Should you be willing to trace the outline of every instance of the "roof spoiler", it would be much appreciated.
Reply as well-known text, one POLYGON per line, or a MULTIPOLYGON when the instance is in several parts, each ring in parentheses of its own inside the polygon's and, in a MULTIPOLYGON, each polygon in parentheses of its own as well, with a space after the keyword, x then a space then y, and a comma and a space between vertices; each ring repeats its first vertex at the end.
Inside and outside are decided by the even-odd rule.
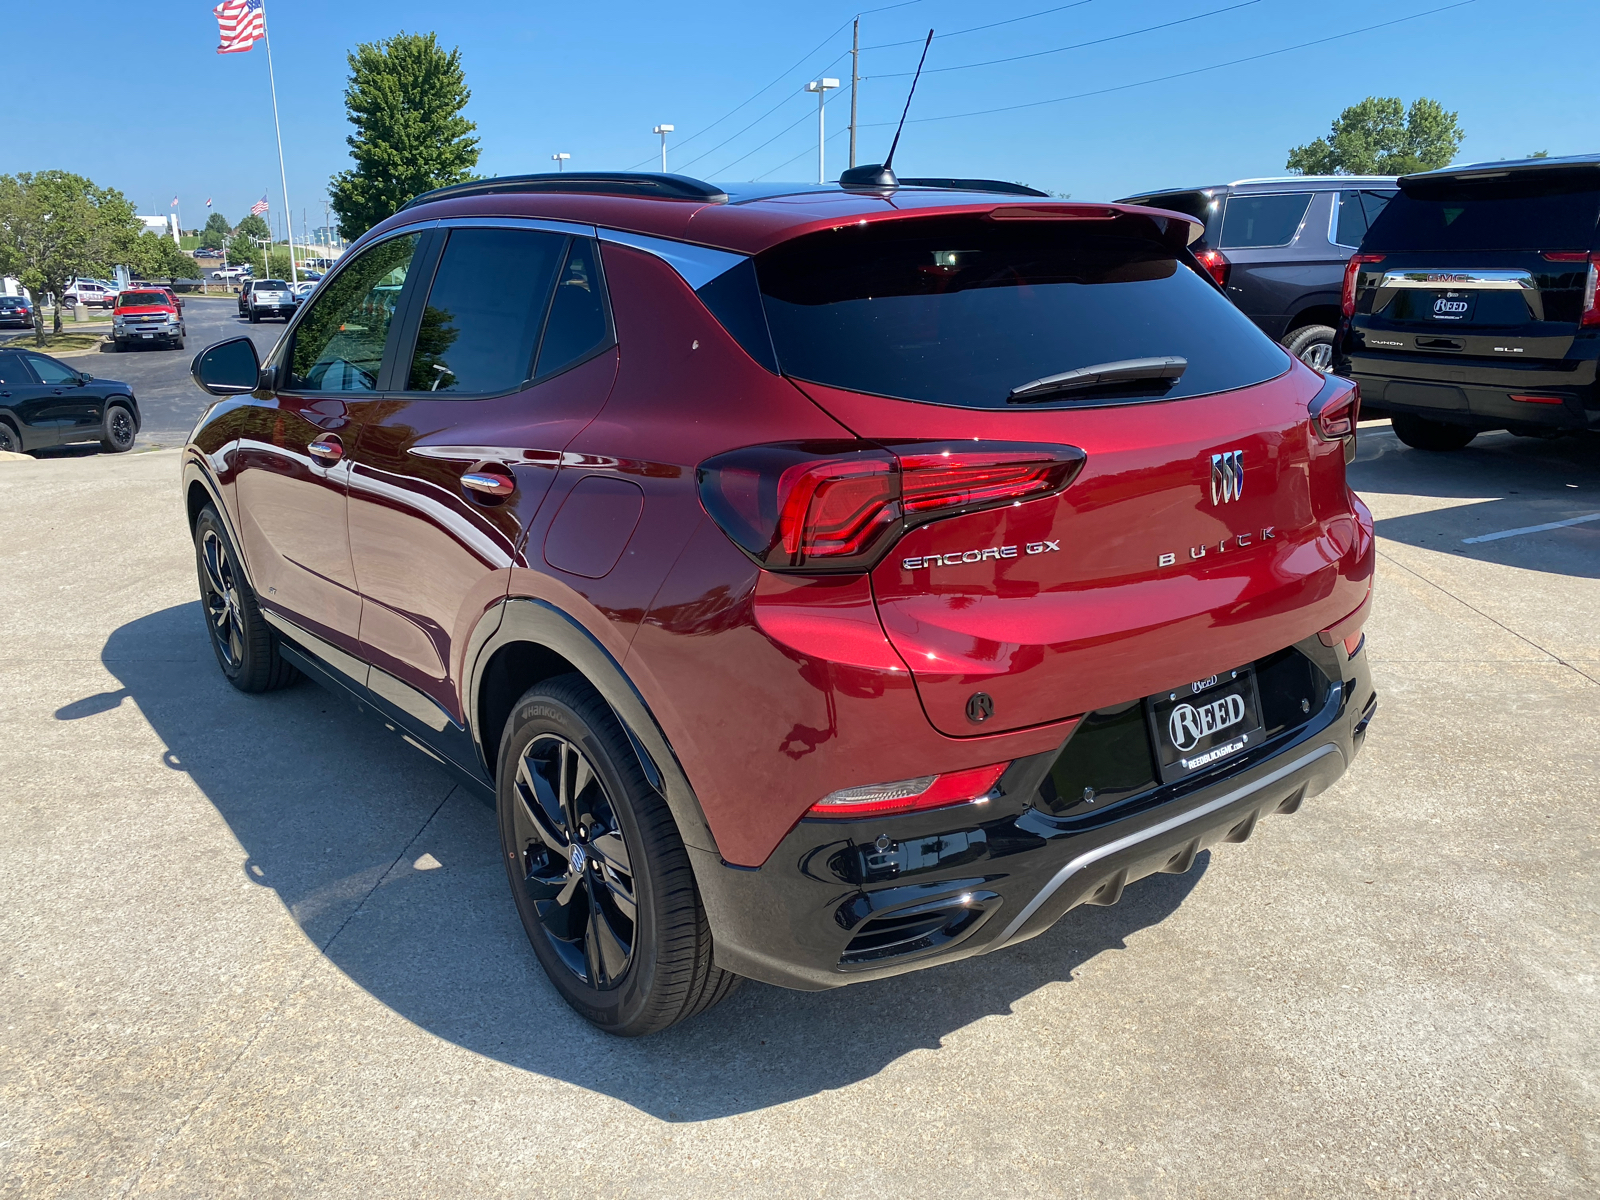
POLYGON ((1443 184, 1489 183, 1553 172, 1578 172, 1586 170, 1600 170, 1600 155, 1592 154, 1555 158, 1539 158, 1471 164, 1400 176, 1397 181, 1402 189, 1443 184))

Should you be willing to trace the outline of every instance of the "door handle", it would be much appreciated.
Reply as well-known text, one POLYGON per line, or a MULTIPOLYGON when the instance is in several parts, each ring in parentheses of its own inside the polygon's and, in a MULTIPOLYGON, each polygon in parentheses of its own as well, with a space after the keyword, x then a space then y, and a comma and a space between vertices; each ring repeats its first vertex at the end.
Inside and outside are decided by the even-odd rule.
POLYGON ((508 475, 487 471, 476 471, 463 474, 460 481, 464 489, 496 497, 504 497, 514 493, 516 486, 514 480, 508 475))
POLYGON ((342 459, 344 452, 341 439, 337 435, 326 434, 308 443, 307 448, 309 454, 315 459, 329 463, 335 463, 342 459))

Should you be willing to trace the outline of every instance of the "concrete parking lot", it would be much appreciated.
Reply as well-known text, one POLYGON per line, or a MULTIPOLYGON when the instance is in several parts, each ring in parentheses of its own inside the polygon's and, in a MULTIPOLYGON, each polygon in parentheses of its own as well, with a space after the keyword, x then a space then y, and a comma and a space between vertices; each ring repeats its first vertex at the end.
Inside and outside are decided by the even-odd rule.
POLYGON ((1354 481, 1379 518, 1379 590, 1367 640, 1381 705, 1364 753, 1339 787, 1174 875, 1132 885, 1117 907, 1078 909, 1048 934, 1010 951, 892 980, 810 995, 750 983, 719 1009, 659 1036, 625 1043, 592 1031, 547 986, 510 905, 491 812, 394 736, 311 684, 250 698, 225 685, 205 642, 171 450, 0 463, 0 941, 7 949, 0 1003, 0 1196, 738 1195, 1590 1197, 1600 1190, 1600 890, 1596 886, 1600 753, 1600 520, 1470 541, 1600 513, 1600 443, 1486 436, 1454 456, 1405 450, 1381 423, 1365 426, 1354 481))

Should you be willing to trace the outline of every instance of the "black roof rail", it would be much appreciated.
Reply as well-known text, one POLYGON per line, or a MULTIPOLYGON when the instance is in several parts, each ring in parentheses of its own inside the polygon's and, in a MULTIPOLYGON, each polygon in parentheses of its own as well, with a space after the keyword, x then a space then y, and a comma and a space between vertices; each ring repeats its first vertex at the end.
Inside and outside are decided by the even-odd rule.
POLYGON ((1016 183, 986 179, 966 178, 912 178, 902 177, 898 180, 899 186, 906 187, 910 186, 940 189, 997 193, 1038 197, 1048 197, 1049 193, 1016 183))
POLYGON ((496 177, 438 188, 418 195, 402 207, 402 211, 423 204, 445 199, 500 194, 533 193, 580 193, 725 203, 729 197, 715 186, 687 176, 659 173, 609 172, 560 172, 496 177))

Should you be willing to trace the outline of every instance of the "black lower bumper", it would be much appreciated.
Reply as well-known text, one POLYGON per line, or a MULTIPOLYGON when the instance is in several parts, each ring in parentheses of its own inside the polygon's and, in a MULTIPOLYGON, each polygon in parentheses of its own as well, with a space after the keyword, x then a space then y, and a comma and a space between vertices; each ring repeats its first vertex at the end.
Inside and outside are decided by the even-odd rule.
POLYGON ((1041 788, 1057 752, 1018 761, 1002 779, 998 799, 920 814, 853 821, 802 820, 761 868, 729 867, 707 851, 690 850, 709 915, 718 965, 739 974, 792 989, 821 990, 981 954, 1038 935, 1079 904, 1115 904, 1127 884, 1154 873, 1188 871, 1198 852, 1215 843, 1248 839, 1263 816, 1293 811, 1338 780, 1355 756, 1377 705, 1363 651, 1346 660, 1342 647, 1312 649, 1327 680, 1322 701, 1303 722, 1209 772, 1121 800, 1104 812, 1058 817, 1042 799, 1041 788))

